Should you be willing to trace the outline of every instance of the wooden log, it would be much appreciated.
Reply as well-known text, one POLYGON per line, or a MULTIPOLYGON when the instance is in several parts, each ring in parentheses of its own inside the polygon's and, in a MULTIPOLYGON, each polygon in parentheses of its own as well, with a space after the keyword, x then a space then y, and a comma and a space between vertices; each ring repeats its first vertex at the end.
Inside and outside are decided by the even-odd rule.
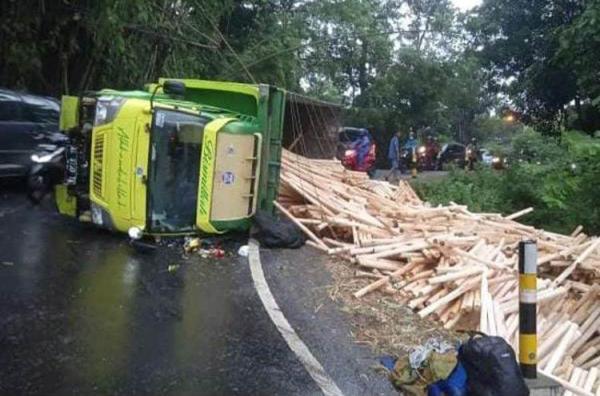
POLYGON ((396 270, 388 277, 379 280, 370 284, 354 293, 355 298, 359 298, 372 291, 376 290, 381 287, 385 285, 389 282, 389 278, 397 278, 409 271, 419 264, 413 262, 407 264, 403 267, 396 270))
POLYGON ((543 368, 545 372, 553 373, 554 371, 565 354, 568 347, 575 336, 577 331, 577 325, 571 324, 564 337, 557 346, 555 351, 551 354, 548 362, 543 368))
POLYGON ((584 349, 584 350, 585 351, 575 358, 573 363, 576 365, 580 365, 580 366, 584 364, 594 356, 600 352, 600 349, 594 346, 593 346, 588 349, 584 349))
POLYGON ((554 375, 546 370, 538 370, 540 373, 559 384, 567 390, 572 392, 574 394, 580 396, 595 396, 591 392, 587 392, 580 388, 574 386, 567 381, 559 377, 554 375))
MULTIPOLYGON (((569 382, 574 388, 579 388, 578 383, 578 382, 580 378, 583 373, 582 369, 578 367, 575 367, 570 377, 569 382)), ((564 396, 573 396, 573 392, 569 390, 567 390, 564 394, 564 396)))
POLYGON ((548 336, 543 339, 538 350, 538 358, 540 362, 545 361, 543 360, 546 356, 552 349, 556 347, 556 343, 567 333, 573 324, 572 322, 564 322, 566 323, 557 324, 554 329, 548 332, 548 336))
POLYGON ((527 208, 522 210, 514 213, 510 215, 505 217, 504 219, 509 220, 513 220, 517 218, 530 213, 533 212, 534 208, 533 207, 529 207, 527 208))
POLYGON ((362 257, 357 259, 358 264, 364 267, 373 268, 383 270, 391 270, 393 271, 399 269, 404 264, 399 261, 395 261, 378 259, 371 259, 362 257))
POLYGON ((443 306, 459 297, 467 291, 468 291, 467 287, 461 285, 446 295, 430 305, 423 309, 418 312, 418 315, 423 318, 436 311, 443 306))
POLYGON ((428 281, 431 284, 437 284, 444 283, 464 278, 468 278, 474 275, 482 273, 485 269, 482 267, 477 267, 473 268, 466 268, 466 269, 430 278, 428 281))
POLYGON ((573 351, 575 352, 588 340, 598 331, 600 331, 600 317, 598 317, 587 329, 575 342, 573 346, 573 351))
POLYGON ((573 264, 566 269, 554 280, 554 284, 558 285, 563 282, 568 278, 581 262, 582 262, 597 249, 600 244, 600 238, 596 238, 596 240, 580 255, 577 258, 573 263, 573 264))
POLYGON ((583 390, 587 392, 591 392, 594 385, 598 377, 599 369, 598 367, 592 367, 589 372, 585 382, 584 382, 583 386, 583 390))
POLYGON ((600 356, 598 356, 593 359, 586 362, 587 363, 582 364, 582 368, 585 369, 589 369, 593 367, 597 367, 600 366, 600 356))
POLYGON ((481 299, 480 318, 479 327, 480 331, 486 334, 488 330, 487 323, 487 310, 490 309, 490 303, 488 300, 488 271, 484 269, 481 279, 481 285, 480 289, 481 299))

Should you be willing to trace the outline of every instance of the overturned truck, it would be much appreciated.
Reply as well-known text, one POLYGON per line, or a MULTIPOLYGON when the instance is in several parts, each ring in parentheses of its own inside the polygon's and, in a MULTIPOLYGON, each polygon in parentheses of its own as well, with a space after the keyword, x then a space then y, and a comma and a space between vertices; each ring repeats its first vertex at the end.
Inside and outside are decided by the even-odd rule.
POLYGON ((52 183, 59 212, 115 231, 128 232, 134 237, 145 235, 177 235, 195 233, 219 233, 247 228, 257 209, 271 210, 278 191, 281 151, 282 147, 312 157, 333 157, 340 106, 318 101, 271 86, 184 79, 160 79, 158 83, 148 85, 144 91, 126 91, 104 90, 77 97, 62 97, 61 128, 69 138, 64 151, 64 172, 52 183))

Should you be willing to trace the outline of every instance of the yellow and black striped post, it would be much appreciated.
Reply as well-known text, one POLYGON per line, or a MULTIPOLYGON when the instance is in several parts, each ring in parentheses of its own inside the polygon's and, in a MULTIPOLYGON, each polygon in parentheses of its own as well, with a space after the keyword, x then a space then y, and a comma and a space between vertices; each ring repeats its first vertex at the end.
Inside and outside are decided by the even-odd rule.
POLYGON ((537 331, 536 326, 537 284, 537 247, 535 241, 523 241, 519 243, 519 349, 519 361, 522 373, 525 378, 536 378, 537 374, 537 331))

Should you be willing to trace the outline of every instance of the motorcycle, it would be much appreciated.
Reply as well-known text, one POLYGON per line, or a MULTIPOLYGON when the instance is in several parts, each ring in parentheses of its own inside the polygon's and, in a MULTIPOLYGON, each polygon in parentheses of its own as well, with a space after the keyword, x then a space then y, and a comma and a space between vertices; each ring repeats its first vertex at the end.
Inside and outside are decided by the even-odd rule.
POLYGON ((37 152, 31 155, 32 164, 27 177, 27 195, 31 201, 37 204, 51 191, 53 186, 60 182, 64 178, 65 170, 65 148, 55 144, 40 144, 37 148, 37 152))
POLYGON ((361 172, 367 172, 369 176, 373 176, 375 169, 376 152, 376 148, 375 144, 372 144, 369 149, 369 151, 365 159, 361 165, 358 164, 358 155, 355 149, 351 149, 345 150, 344 155, 341 161, 343 166, 348 169, 361 172))

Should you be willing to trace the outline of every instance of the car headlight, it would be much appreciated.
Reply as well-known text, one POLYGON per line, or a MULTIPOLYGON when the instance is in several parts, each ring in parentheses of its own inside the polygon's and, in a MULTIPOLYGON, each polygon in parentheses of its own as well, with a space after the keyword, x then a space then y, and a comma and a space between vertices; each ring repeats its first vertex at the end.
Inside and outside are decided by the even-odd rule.
POLYGON ((32 154, 31 157, 30 157, 33 162, 38 163, 46 163, 50 161, 53 157, 52 154, 40 155, 36 154, 32 154))
POLYGON ((109 123, 113 121, 116 117, 119 111, 125 100, 124 98, 113 97, 107 96, 103 96, 98 98, 96 105, 96 109, 95 116, 94 125, 97 126, 109 123))
POLYGON ((498 157, 493 157, 492 159, 492 163, 498 163, 500 162, 500 158, 498 157))
POLYGON ((349 157, 354 155, 355 154, 355 150, 346 150, 344 154, 345 157, 349 157))
POLYGON ((418 153, 420 154, 424 154, 426 151, 426 147, 422 146, 418 148, 418 153))

